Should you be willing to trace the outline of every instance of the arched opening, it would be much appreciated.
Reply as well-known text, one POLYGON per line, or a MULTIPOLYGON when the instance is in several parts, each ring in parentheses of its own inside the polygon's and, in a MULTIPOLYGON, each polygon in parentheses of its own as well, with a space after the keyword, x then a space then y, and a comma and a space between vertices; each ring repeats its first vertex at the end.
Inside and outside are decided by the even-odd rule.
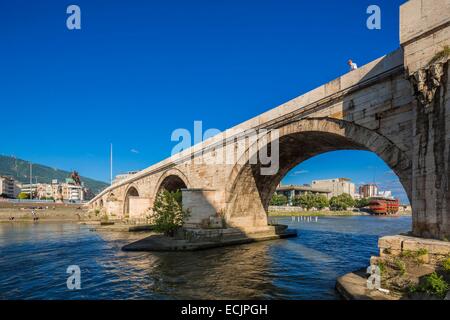
POLYGON ((104 205, 103 200, 104 199, 100 199, 99 204, 99 208, 102 209, 104 205))
POLYGON ((176 195, 177 196, 177 200, 182 204, 182 196, 181 189, 185 189, 189 187, 188 186, 186 178, 180 172, 180 175, 184 177, 183 178, 178 175, 179 174, 175 174, 171 173, 174 171, 168 171, 170 172, 166 172, 166 174, 162 176, 160 181, 159 186, 156 190, 156 194, 155 192, 154 197, 155 200, 158 195, 158 194, 165 190, 165 191, 174 192, 180 193, 176 195))
MULTIPOLYGON (((318 118, 301 120, 279 128, 279 169, 274 175, 261 175, 262 164, 251 164, 247 161, 242 165, 237 164, 233 170, 227 190, 228 196, 227 219, 229 223, 238 227, 257 226, 267 225, 267 214, 270 201, 277 187, 286 174, 300 163, 313 157, 327 152, 341 150, 366 150, 371 151, 378 155, 392 170, 397 175, 409 198, 411 194, 411 184, 410 177, 411 163, 405 153, 390 141, 376 132, 346 121, 328 118, 318 118)), ((244 156, 248 159, 254 157, 249 148, 244 156)))
POLYGON ((125 199, 124 202, 124 215, 125 217, 129 217, 130 213, 130 198, 135 197, 139 197, 139 193, 137 189, 135 187, 131 186, 132 187, 129 187, 126 193, 125 199))
POLYGON ((187 186, 186 184, 179 176, 175 175, 168 175, 168 176, 164 178, 159 187, 158 192, 164 190, 171 192, 175 192, 188 187, 187 186))

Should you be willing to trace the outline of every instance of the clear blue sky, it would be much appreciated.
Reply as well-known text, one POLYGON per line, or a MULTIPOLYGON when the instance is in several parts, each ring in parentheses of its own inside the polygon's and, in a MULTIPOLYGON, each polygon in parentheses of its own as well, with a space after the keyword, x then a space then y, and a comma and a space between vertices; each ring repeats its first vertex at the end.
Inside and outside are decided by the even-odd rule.
MULTIPOLYGON (((0 97, 2 132, 0 153, 68 170, 76 169, 83 175, 107 181, 109 176, 108 161, 109 143, 113 142, 115 151, 115 173, 144 168, 168 156, 175 143, 170 141, 171 132, 177 128, 193 129, 193 120, 201 120, 205 128, 225 129, 248 119, 312 89, 347 72, 346 60, 353 58, 360 66, 398 48, 398 8, 403 1, 397 0, 245 1, 241 0, 211 1, 76 0, 72 2, 43 0, 37 1, 0 1, 0 97), (80 5, 82 13, 82 30, 70 31, 66 28, 66 7, 71 4, 80 5), (382 29, 373 31, 366 29, 366 8, 372 4, 380 5, 382 12, 382 29)), ((285 183, 308 183, 312 178, 351 177, 356 183, 376 180, 382 184, 391 183, 393 175, 382 161, 370 153, 345 151, 313 158, 292 171, 309 171, 304 174, 289 174, 285 183)))

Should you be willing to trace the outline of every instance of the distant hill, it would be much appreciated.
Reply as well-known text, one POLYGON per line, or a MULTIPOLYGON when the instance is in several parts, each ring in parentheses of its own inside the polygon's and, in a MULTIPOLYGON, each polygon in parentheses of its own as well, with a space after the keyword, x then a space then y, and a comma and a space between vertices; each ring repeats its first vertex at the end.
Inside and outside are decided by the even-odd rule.
MULTIPOLYGON (((5 175, 10 176, 23 183, 29 183, 29 162, 24 160, 14 158, 14 157, 0 155, 0 175, 5 175)), ((37 177, 37 182, 40 183, 51 183, 51 179, 56 179, 60 182, 64 182, 66 178, 69 178, 71 172, 49 167, 47 166, 33 163, 32 169, 33 181, 34 184, 36 181, 34 177, 37 177)), ((81 176, 81 181, 85 183, 83 184, 97 194, 109 185, 107 183, 81 176)))

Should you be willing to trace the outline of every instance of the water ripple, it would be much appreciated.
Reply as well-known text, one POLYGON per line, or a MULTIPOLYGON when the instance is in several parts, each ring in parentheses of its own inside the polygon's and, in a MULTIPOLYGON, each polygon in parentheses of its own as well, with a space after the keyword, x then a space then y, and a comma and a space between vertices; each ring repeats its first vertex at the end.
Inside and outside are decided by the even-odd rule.
POLYGON ((0 223, 0 299, 337 299, 334 287, 336 277, 347 272, 366 266, 371 255, 377 254, 377 243, 379 235, 396 234, 410 230, 411 217, 392 218, 362 217, 319 218, 318 222, 293 221, 289 218, 275 219, 298 231, 299 237, 295 238, 194 252, 162 253, 132 253, 119 250, 123 245, 140 238, 143 234, 105 233, 91 232, 88 227, 69 223, 32 224, 0 223), (81 270, 81 290, 67 290, 66 282, 68 275, 65 271, 69 265, 79 265, 81 270))

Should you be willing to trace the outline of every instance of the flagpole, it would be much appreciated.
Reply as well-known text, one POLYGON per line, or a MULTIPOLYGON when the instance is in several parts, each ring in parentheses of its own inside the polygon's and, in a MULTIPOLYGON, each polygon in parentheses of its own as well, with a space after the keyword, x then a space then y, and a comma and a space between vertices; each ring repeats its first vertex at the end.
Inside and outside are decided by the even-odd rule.
POLYGON ((113 170, 113 146, 111 142, 110 147, 110 183, 112 186, 113 178, 113 172, 112 174, 113 170))
POLYGON ((32 164, 30 161, 30 199, 32 199, 33 198, 32 193, 32 188, 33 190, 32 183, 32 164))

